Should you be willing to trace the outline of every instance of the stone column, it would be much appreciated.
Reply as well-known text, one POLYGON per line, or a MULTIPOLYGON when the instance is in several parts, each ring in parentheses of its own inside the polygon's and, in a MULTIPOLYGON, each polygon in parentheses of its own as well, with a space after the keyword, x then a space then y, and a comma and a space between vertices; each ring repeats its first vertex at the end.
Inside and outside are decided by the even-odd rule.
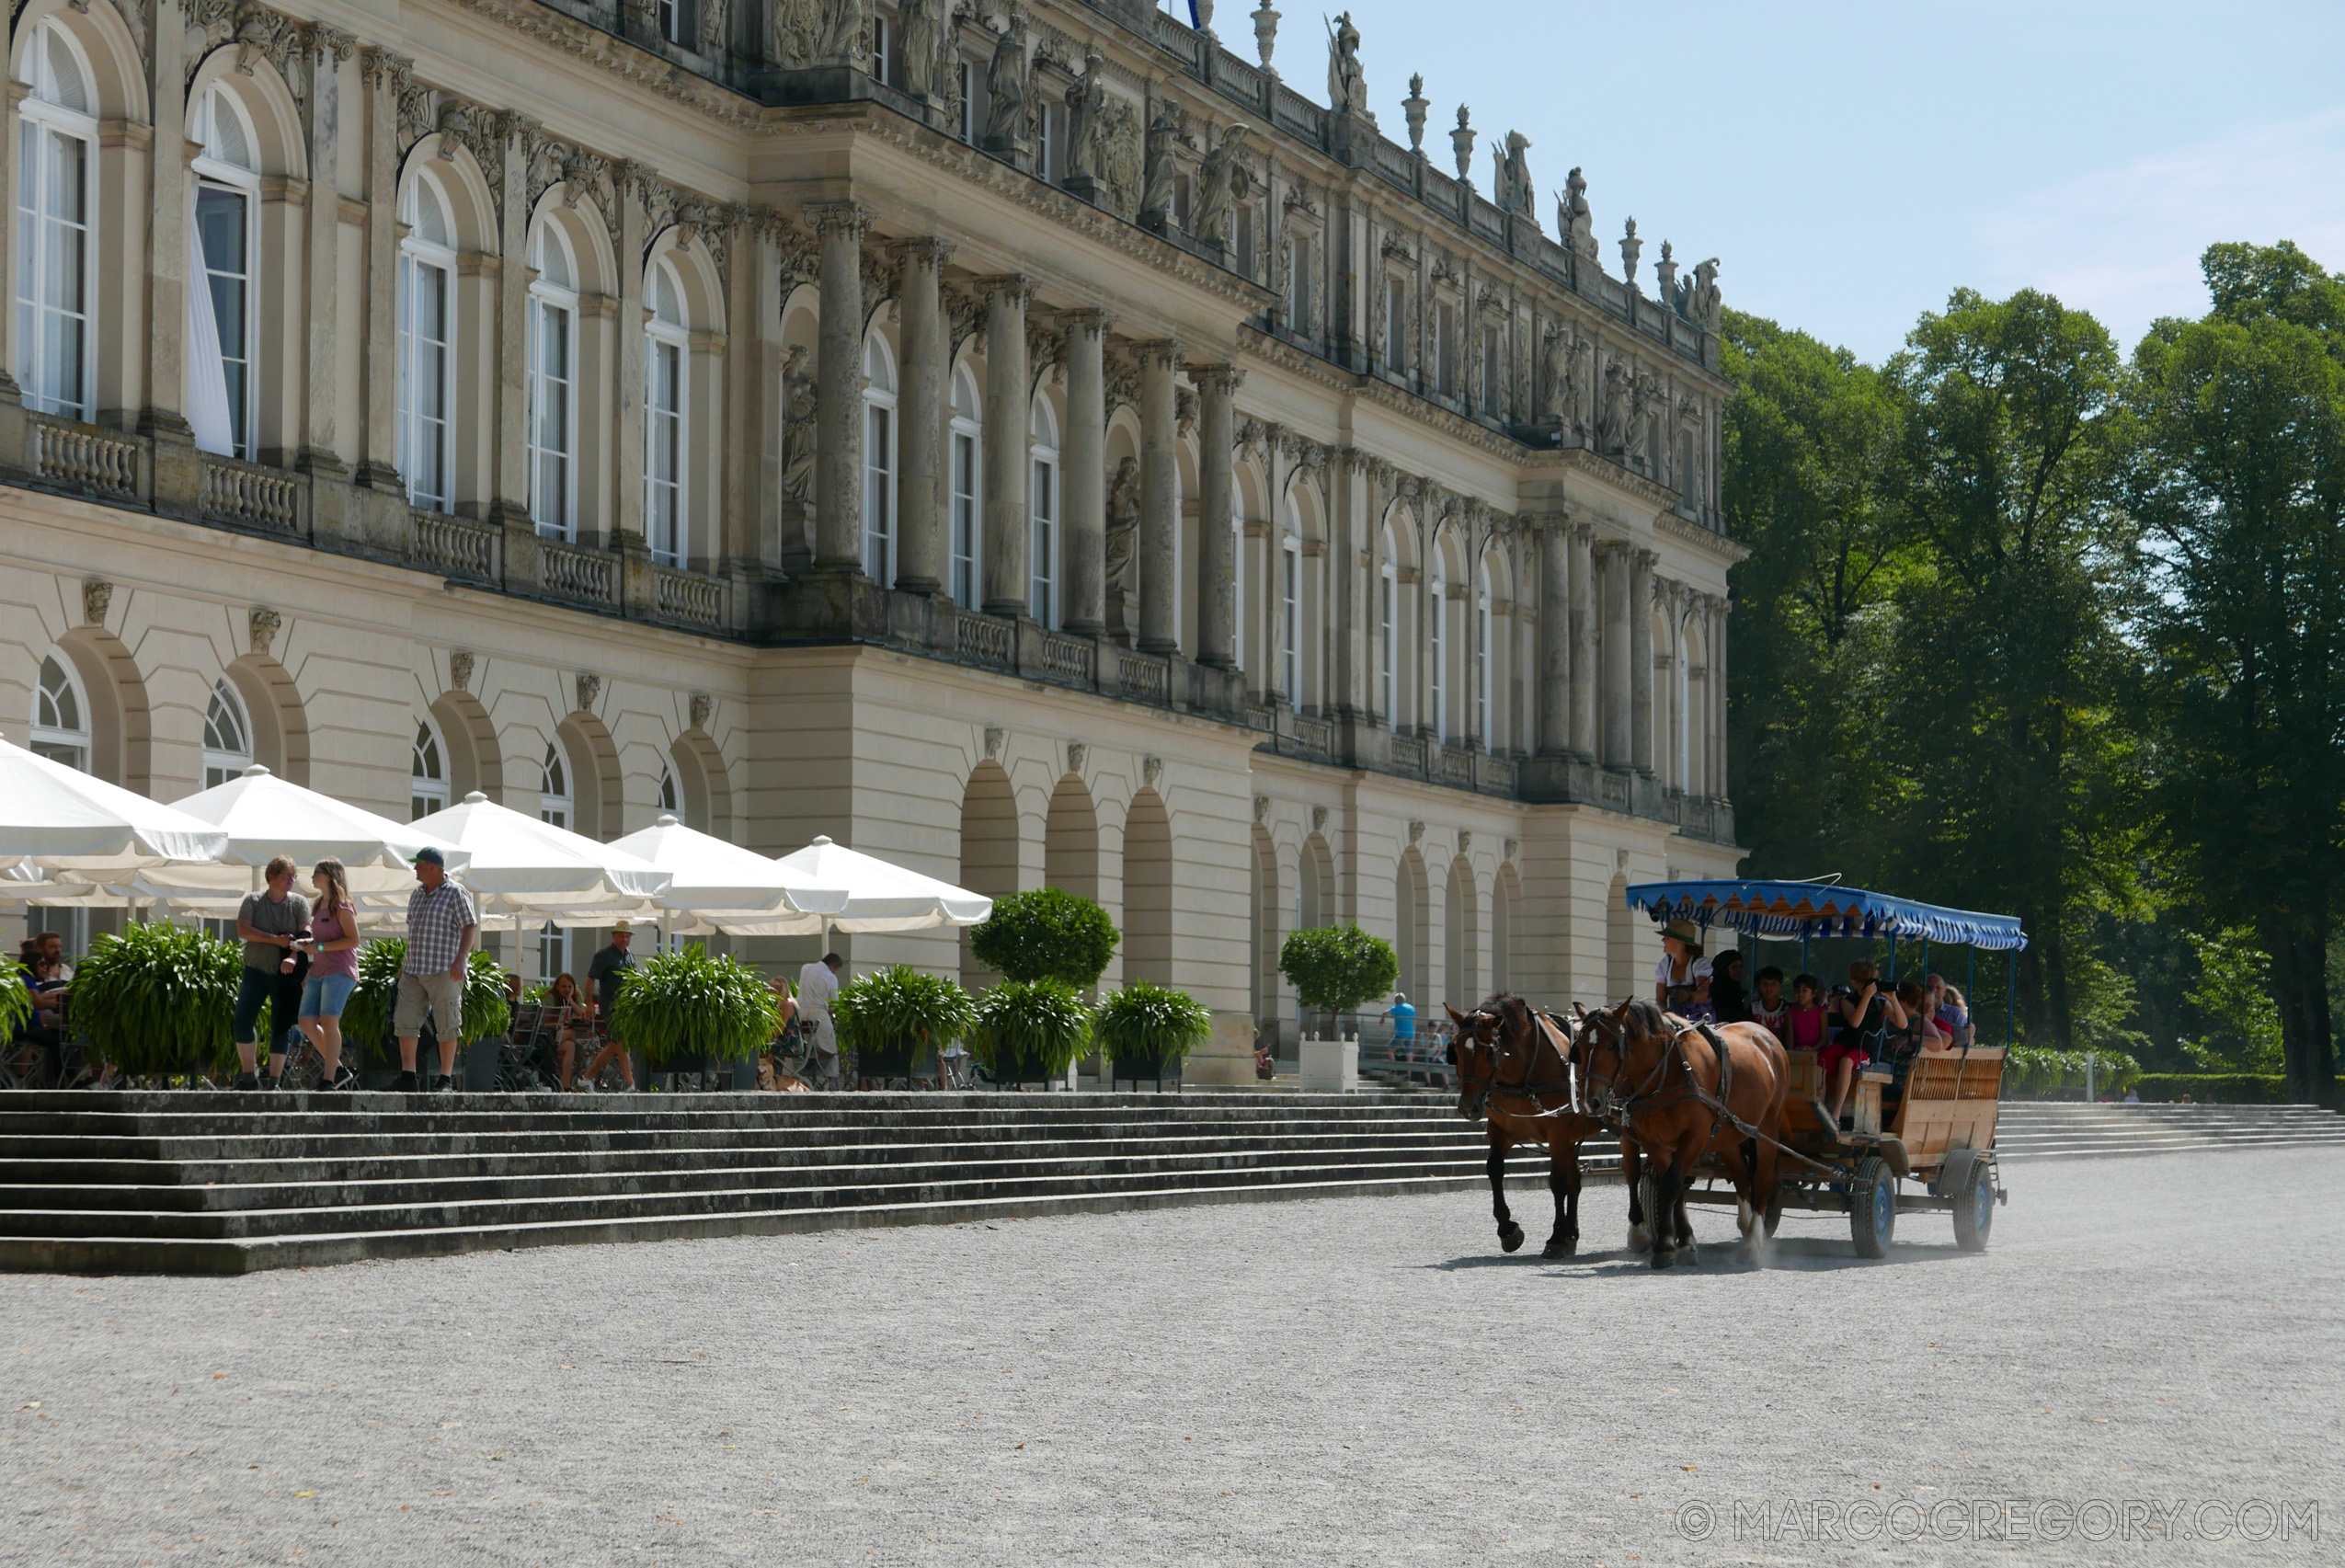
POLYGON ((1092 635, 1104 630, 1105 608, 1104 556, 1106 482, 1104 463, 1106 408, 1104 367, 1104 340, 1112 321, 1106 313, 1091 309, 1063 316, 1068 331, 1068 421, 1061 485, 1065 573, 1062 625, 1070 632, 1092 635))
POLYGON ((1570 715, 1569 750, 1583 761, 1595 762, 1598 754, 1598 673, 1601 662, 1600 626, 1592 530, 1585 523, 1573 523, 1567 529, 1569 572, 1568 636, 1570 672, 1570 715))
POLYGON ((152 28, 153 81, 172 86, 152 97, 154 137, 149 163, 150 205, 147 216, 147 381, 141 429, 167 439, 167 445, 187 448, 184 497, 166 498, 166 467, 173 467, 159 441, 154 457, 157 509, 170 509, 168 499, 182 499, 192 509, 198 483, 186 406, 186 345, 191 213, 189 162, 192 151, 186 137, 187 107, 183 12, 157 7, 152 28))
MULTIPOLYGON (((367 89, 367 213, 362 400, 363 432, 357 479, 371 488, 395 493, 404 490, 404 480, 397 471, 396 404, 398 372, 396 323, 398 222, 396 122, 398 97, 407 79, 410 62, 378 48, 362 52, 362 74, 367 89)), ((338 206, 338 195, 329 189, 317 200, 329 207, 338 206)))
MULTIPOLYGON (((861 488, 864 372, 862 367, 863 294, 860 246, 874 216, 863 204, 852 200, 816 204, 807 211, 818 238, 819 320, 816 377, 815 571, 854 573, 862 571, 861 488)), ((639 339, 641 324, 632 326, 639 339)))
POLYGON ((1722 799, 1729 795, 1727 760, 1728 705, 1727 662, 1727 624, 1732 602, 1723 597, 1710 600, 1709 673, 1711 706, 1709 795, 1722 799))
POLYGON ((1655 771, 1653 712, 1654 647, 1652 633, 1652 612, 1655 602, 1653 567, 1658 559, 1656 551, 1637 549, 1628 558, 1629 596, 1630 765, 1650 777, 1655 771))
POLYGON ((335 173, 338 162, 340 65, 353 53, 353 40, 347 35, 322 26, 314 34, 315 52, 308 63, 311 83, 309 142, 310 199, 307 207, 305 400, 298 464, 303 469, 340 479, 348 471, 338 454, 335 413, 340 383, 338 330, 340 194, 335 173))
POLYGON ((897 586, 917 593, 933 593, 942 583, 944 495, 942 452, 949 337, 939 297, 940 269, 951 258, 952 246, 935 238, 920 238, 902 243, 893 251, 900 266, 898 303, 903 366, 898 411, 898 541, 897 586))
POLYGON ((1569 526, 1554 522, 1542 531, 1539 543, 1540 577, 1538 608, 1537 723, 1536 750, 1542 756, 1563 756, 1573 749, 1571 728, 1574 717, 1569 526))
POLYGON ((1234 513, 1235 392, 1245 377, 1242 371, 1225 365, 1209 367, 1196 373, 1200 395, 1199 430, 1201 479, 1200 540, 1199 663, 1224 670, 1234 666, 1236 615, 1236 560, 1230 521, 1234 513))
POLYGON ((526 136, 499 133, 496 154, 503 162, 503 211, 498 213, 500 250, 504 263, 494 286, 497 306, 495 366, 496 448, 492 457, 490 517, 511 532, 534 531, 530 515, 531 481, 528 452, 528 290, 534 272, 529 264, 528 158, 526 136))
POLYGON ((1025 310, 1035 291, 1034 282, 1022 275, 1007 275, 987 280, 986 408, 983 428, 983 519, 982 606, 988 613, 1018 616, 1028 612, 1030 586, 1032 398, 1025 310))
POLYGON ((1607 540, 1596 547, 1596 557, 1602 578, 1602 635, 1603 699, 1600 745, 1603 766, 1623 772, 1632 766, 1631 722, 1633 644, 1630 612, 1632 575, 1630 546, 1607 540))
POLYGON ((1181 345, 1161 339, 1141 346, 1142 509, 1139 528, 1139 647, 1144 651, 1167 654, 1178 652, 1177 594, 1177 527, 1179 511, 1175 377, 1184 356, 1181 345))

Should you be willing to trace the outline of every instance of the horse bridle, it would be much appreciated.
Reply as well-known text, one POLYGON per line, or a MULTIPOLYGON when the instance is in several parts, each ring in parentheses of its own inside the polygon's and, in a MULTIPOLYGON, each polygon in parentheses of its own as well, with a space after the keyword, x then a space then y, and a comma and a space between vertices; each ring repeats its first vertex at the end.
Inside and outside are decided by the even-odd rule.
MULTIPOLYGON (((1462 1060, 1456 1061, 1461 1084, 1478 1093, 1464 1110, 1471 1117, 1486 1112, 1490 1101, 1499 1095, 1527 1100, 1537 1106, 1539 1095, 1561 1093, 1577 1099, 1569 1057, 1562 1058, 1566 1075, 1561 1079, 1539 1080, 1530 1076, 1539 1051, 1536 1037, 1525 1060, 1523 1080, 1510 1083, 1499 1076, 1505 1061, 1513 1057, 1513 1049, 1503 1035, 1504 1016, 1480 1007, 1465 1017, 1469 1025, 1485 1022, 1493 1026, 1493 1037, 1485 1040, 1477 1029, 1466 1036, 1491 1051, 1491 1072, 1485 1077, 1469 1073, 1462 1060)), ((1539 1013, 1526 1005, 1535 1032, 1539 1013)))

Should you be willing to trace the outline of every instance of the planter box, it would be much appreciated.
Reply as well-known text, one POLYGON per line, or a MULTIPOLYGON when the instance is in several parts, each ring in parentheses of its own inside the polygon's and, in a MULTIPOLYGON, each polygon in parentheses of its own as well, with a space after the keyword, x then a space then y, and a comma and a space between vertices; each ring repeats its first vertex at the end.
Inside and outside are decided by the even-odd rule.
POLYGON ((1340 1036, 1334 1040, 1306 1037, 1299 1047, 1299 1085, 1304 1091, 1350 1093, 1359 1090, 1357 1036, 1340 1036))
POLYGON ((1063 1080, 1064 1074, 1051 1074, 1045 1070, 1039 1058, 1032 1055, 1024 1055, 1013 1059, 1001 1059, 991 1070, 998 1088, 1003 1089, 1030 1082, 1042 1084, 1047 1090, 1063 1080))
POLYGON ((1160 1091, 1168 1078, 1177 1084, 1180 1081, 1182 1059, 1179 1056, 1164 1057, 1115 1057, 1108 1060, 1109 1073, 1107 1086, 1111 1090, 1119 1082, 1130 1081, 1137 1087, 1138 1081, 1152 1081, 1160 1091))
POLYGON ((915 1047, 909 1043, 886 1047, 860 1049, 856 1052, 854 1072, 858 1077, 877 1080, 892 1078, 907 1079, 910 1077, 915 1047))

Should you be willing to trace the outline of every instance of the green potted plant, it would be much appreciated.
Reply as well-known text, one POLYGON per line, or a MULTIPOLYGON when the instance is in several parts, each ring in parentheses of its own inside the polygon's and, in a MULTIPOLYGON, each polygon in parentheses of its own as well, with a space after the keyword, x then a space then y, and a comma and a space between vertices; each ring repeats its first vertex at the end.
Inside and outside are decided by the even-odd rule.
MULTIPOLYGON (((406 942, 400 938, 383 938, 365 943, 359 950, 359 978, 341 1016, 347 1049, 370 1049, 380 1065, 372 1075, 386 1078, 398 1065, 393 1032, 398 979, 406 959, 406 942)), ((484 952, 476 950, 470 955, 461 1003, 460 1047, 499 1039, 510 1026, 511 1010, 506 993, 506 972, 484 952)), ((485 1074, 467 1060, 465 1077, 468 1089, 494 1084, 494 1057, 489 1058, 485 1074)), ((418 1063, 429 1061, 429 1054, 419 1046, 418 1063)))
POLYGON ((212 938, 192 928, 153 921, 130 924, 123 932, 102 938, 76 968, 72 1002, 72 1025, 96 1054, 125 1075, 157 1079, 216 1071, 223 1054, 234 1062, 230 1034, 241 961, 238 944, 212 938))
POLYGON ((1301 1006, 1328 1015, 1328 1038, 1303 1041, 1299 1048, 1301 1077, 1304 1088, 1346 1090, 1357 1087, 1357 1042, 1341 1039, 1337 1016, 1393 988, 1398 977, 1398 960, 1390 944, 1351 925, 1295 931, 1281 945, 1279 971, 1294 985, 1301 1006))
POLYGON ((1066 980, 1046 979, 1005 981, 984 993, 976 1002, 969 1038, 971 1051, 1001 1084, 1062 1081, 1069 1067, 1090 1049, 1092 1015, 1081 993, 1066 980))
POLYGON ((1110 1084, 1122 1078, 1155 1080, 1161 1089, 1169 1067, 1174 1076, 1186 1055, 1212 1036, 1211 1012, 1185 992, 1139 980, 1110 994, 1095 1010, 1093 1031, 1102 1054, 1107 1059, 1110 1084))
POLYGON ((611 1008, 611 1026, 656 1071, 707 1072, 716 1064, 750 1060, 765 1050, 778 1025, 776 1002, 762 976, 730 956, 713 958, 696 943, 677 952, 656 954, 636 962, 611 1008))
POLYGON ((858 1078, 910 1078, 918 1051, 937 1050, 968 1032, 976 1006, 963 988, 949 979, 922 972, 908 965, 897 965, 850 981, 832 1000, 830 1014, 840 1048, 853 1053, 858 1078))
POLYGON ((979 962, 1012 981, 1057 979, 1084 991, 1094 986, 1112 957, 1121 937, 1103 908, 1092 900, 1053 887, 997 898, 989 918, 970 930, 971 950, 979 962))

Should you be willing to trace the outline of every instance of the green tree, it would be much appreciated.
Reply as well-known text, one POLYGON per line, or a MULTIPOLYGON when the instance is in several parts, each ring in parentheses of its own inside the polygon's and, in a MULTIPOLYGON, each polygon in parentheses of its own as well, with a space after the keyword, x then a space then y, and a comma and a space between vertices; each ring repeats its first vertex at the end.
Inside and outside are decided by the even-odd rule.
MULTIPOLYGON (((1868 720, 1867 742, 1901 761, 1884 867, 1919 898, 2019 913, 2032 935, 2020 965, 2019 1007, 2030 1036, 2066 1045, 2078 1038, 2080 999, 2122 1000, 2123 992, 2084 981, 2089 926, 2097 910, 2139 909, 2138 748, 2125 694, 2138 679, 2138 655, 2119 635, 2132 585, 2133 527, 2117 495, 2128 435, 2122 367, 2107 333, 2091 316, 2030 290, 1999 302, 1958 290, 1944 313, 1925 315, 1887 370, 1905 406, 1902 510, 1920 554, 1900 586, 1893 693, 1868 720)), ((2108 1034, 2123 1019, 2083 1019, 2086 1034, 2108 1034)))
POLYGON ((970 930, 971 950, 980 962, 1014 982, 1055 979, 1086 991, 1095 984, 1109 962, 1121 937, 1104 910, 1095 902, 1053 887, 998 898, 989 919, 970 930))
POLYGON ((1390 944, 1351 925, 1294 931, 1280 948, 1279 971, 1295 986, 1300 1005, 1329 1013, 1331 1035, 1334 1029, 1334 1015, 1356 1008, 1395 986, 1398 973, 1397 957, 1390 944))
POLYGON ((2136 349, 2137 404, 2144 432, 2131 497, 2148 532, 2156 589, 2144 602, 2160 705, 2159 816, 2192 895, 2224 926, 2250 926, 2268 958, 2290 1097, 2330 1104, 2338 1099, 2327 963, 2345 862, 2345 285, 2294 247, 2222 245, 2202 258, 2214 309, 2202 322, 2159 321, 2136 349))

